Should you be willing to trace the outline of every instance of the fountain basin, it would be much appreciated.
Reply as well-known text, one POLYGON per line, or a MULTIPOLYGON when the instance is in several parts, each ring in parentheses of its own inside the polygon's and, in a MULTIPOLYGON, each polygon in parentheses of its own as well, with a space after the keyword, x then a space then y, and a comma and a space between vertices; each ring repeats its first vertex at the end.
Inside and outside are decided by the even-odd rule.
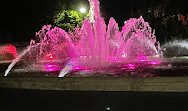
MULTIPOLYGON (((81 69, 73 71, 64 76, 66 78, 57 78, 59 71, 44 71, 40 70, 36 71, 22 70, 18 71, 19 63, 15 66, 15 69, 10 72, 10 76, 6 77, 3 77, 3 72, 1 73, 0 80, 0 88, 11 88, 26 89, 49 90, 77 91, 141 91, 148 92, 146 91, 159 92, 188 92, 188 62, 187 57, 177 57, 175 58, 169 58, 159 64, 155 66, 150 67, 146 66, 140 66, 134 69, 126 69, 124 70, 116 65, 116 67, 109 67, 114 73, 109 70, 104 70, 103 72, 97 73, 84 71, 81 69), (152 75, 152 77, 147 75, 143 77, 146 74, 152 75)), ((48 61, 44 61, 41 63, 45 63, 48 61)), ((57 60, 54 64, 59 62, 57 60)), ((7 63, 3 65, 8 65, 7 63)))
MULTIPOLYGON (((153 77, 168 76, 166 77, 173 76, 187 76, 188 74, 188 57, 186 56, 181 56, 183 57, 169 58, 164 58, 163 61, 157 62, 159 61, 135 61, 120 63, 114 63, 106 67, 101 67, 97 69, 90 69, 86 67, 77 66, 73 66, 71 71, 64 76, 69 77, 153 77)), ((42 76, 57 77, 59 73, 66 65, 69 61, 68 60, 62 61, 55 60, 51 61, 46 60, 40 61, 34 64, 28 63, 27 61, 21 60, 15 65, 15 66, 10 73, 10 76, 21 76, 19 77, 27 76, 31 77, 34 76, 38 76, 38 77, 42 76)))

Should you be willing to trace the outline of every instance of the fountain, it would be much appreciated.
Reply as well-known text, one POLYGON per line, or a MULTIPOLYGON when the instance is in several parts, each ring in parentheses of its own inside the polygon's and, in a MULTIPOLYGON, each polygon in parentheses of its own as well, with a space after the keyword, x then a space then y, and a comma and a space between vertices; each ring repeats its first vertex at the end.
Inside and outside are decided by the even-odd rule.
POLYGON ((90 6, 90 12, 89 19, 84 20, 81 28, 77 27, 72 31, 67 32, 60 28, 56 27, 52 28, 52 25, 43 26, 41 30, 36 34, 38 40, 31 40, 30 46, 26 49, 15 59, 5 72, 5 76, 7 76, 9 72, 16 63, 22 59, 26 60, 29 65, 34 64, 43 68, 44 63, 47 71, 51 71, 60 70, 59 77, 64 77, 64 75, 74 70, 80 70, 91 73, 105 73, 110 71, 112 67, 112 72, 116 72, 117 70, 127 68, 126 70, 133 70, 138 67, 144 67, 156 65, 160 63, 163 55, 160 47, 160 43, 156 41, 155 32, 151 28, 147 22, 141 17, 137 19, 136 18, 132 18, 126 21, 120 32, 119 27, 114 18, 110 18, 108 26, 106 25, 104 19, 101 17, 99 7, 99 0, 89 0, 90 6), (53 65, 51 65, 58 62, 58 67, 53 65))
POLYGON ((169 42, 167 43, 162 46, 163 51, 164 53, 164 55, 166 58, 169 57, 167 58, 172 57, 176 57, 187 56, 188 54, 188 40, 175 40, 171 42, 169 42))

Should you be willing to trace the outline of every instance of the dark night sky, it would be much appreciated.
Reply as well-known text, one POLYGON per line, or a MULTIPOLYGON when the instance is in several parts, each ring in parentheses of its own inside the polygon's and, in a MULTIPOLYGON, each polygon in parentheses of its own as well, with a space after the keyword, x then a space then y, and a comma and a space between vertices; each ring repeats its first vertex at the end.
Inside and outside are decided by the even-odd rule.
MULTIPOLYGON (((13 37, 13 40, 18 41, 28 41, 35 36, 35 32, 40 30, 40 29, 43 25, 47 24, 47 20, 48 16, 53 14, 57 7, 57 1, 61 1, 61 0, 16 0, 12 2, 13 1, 6 0, 8 1, 3 1, 3 3, 1 3, 1 30, 0 32, 2 37, 4 35, 1 33, 11 33, 13 37)), ((116 20, 120 25, 124 23, 122 22, 127 19, 130 18, 130 10, 133 9, 137 9, 142 6, 144 2, 141 1, 148 1, 146 0, 100 0, 101 4, 101 9, 102 15, 105 19, 107 22, 111 16, 115 18, 116 20)), ((70 3, 77 4, 83 4, 81 3, 89 4, 87 0, 63 0, 62 1, 66 1, 67 4, 72 4, 70 3)), ((180 3, 177 5, 181 6, 186 4, 182 2, 181 2, 177 2, 180 3)), ((150 0, 148 0, 149 3, 150 0)))

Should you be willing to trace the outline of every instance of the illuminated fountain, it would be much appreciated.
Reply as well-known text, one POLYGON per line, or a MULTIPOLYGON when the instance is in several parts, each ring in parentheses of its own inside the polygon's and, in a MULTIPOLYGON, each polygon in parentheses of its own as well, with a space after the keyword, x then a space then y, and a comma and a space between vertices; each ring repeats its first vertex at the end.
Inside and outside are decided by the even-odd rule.
MULTIPOLYGON (((115 63, 121 63, 137 62, 152 61, 151 65, 159 62, 158 58, 161 57, 161 51, 159 42, 157 42, 154 34, 155 32, 152 33, 152 30, 148 23, 144 21, 145 20, 141 17, 138 19, 133 18, 128 20, 125 24, 121 31, 119 31, 118 25, 114 19, 112 17, 110 20, 108 25, 107 27, 104 20, 101 16, 99 10, 99 4, 98 0, 89 0, 90 4, 90 18, 84 21, 83 22, 82 28, 80 30, 80 40, 77 47, 81 54, 79 59, 76 60, 76 64, 75 65, 75 60, 71 61, 70 62, 65 68, 61 70, 59 77, 63 77, 73 66, 73 70, 75 66, 79 69, 78 66, 83 66, 80 68, 91 69, 89 70, 99 71, 99 70, 114 64, 115 63), (156 47, 155 45, 157 45, 157 49, 156 47)), ((130 69, 134 69, 135 65, 129 64, 128 65, 128 69, 130 65, 130 69)))
MULTIPOLYGON (((128 70, 132 70, 139 66, 148 66, 157 65, 160 61, 162 54, 159 42, 157 42, 154 33, 148 23, 141 17, 137 19, 136 18, 132 18, 126 21, 120 32, 118 26, 118 25, 113 18, 110 19, 107 27, 104 20, 100 15, 99 4, 98 0, 89 0, 90 6, 90 14, 89 19, 84 20, 81 28, 77 27, 72 31, 67 32, 60 28, 56 27, 52 29, 51 25, 45 26, 36 34, 38 38, 36 41, 32 40, 30 44, 26 50, 16 59, 13 62, 5 72, 5 77, 15 64, 21 59, 27 60, 30 64, 34 64, 41 65, 41 63, 45 63, 49 70, 47 71, 52 71, 57 70, 56 69, 60 71, 59 77, 62 77, 66 74, 72 70, 76 70, 80 69, 91 73, 95 72, 105 72, 111 67, 116 67, 121 69, 125 66, 128 70), (52 68, 51 62, 55 61, 60 63, 58 68, 52 68)), ((115 71, 117 69, 112 69, 115 71)))

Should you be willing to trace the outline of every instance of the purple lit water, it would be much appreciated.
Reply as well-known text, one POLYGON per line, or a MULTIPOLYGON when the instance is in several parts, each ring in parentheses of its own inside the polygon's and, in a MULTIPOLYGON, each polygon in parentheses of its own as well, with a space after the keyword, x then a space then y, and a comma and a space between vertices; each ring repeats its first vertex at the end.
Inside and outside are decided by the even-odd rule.
MULTIPOLYGON (((111 67, 121 66, 120 69, 126 67, 126 70, 133 70, 141 66, 150 66, 159 64, 161 61, 162 54, 159 42, 156 40, 155 33, 149 25, 142 17, 138 18, 131 18, 126 21, 120 32, 118 25, 114 19, 115 18, 110 18, 108 25, 105 24, 104 18, 101 17, 99 7, 99 0, 89 0, 90 6, 90 13, 89 18, 84 20, 81 28, 77 27, 72 31, 67 32, 61 28, 55 27, 53 29, 51 25, 43 26, 41 30, 37 34, 36 32, 37 39, 36 41, 32 40, 29 48, 24 51, 18 59, 22 58, 30 62, 27 64, 37 64, 42 66, 45 71, 53 71, 57 70, 68 73, 72 70, 83 70, 91 72, 106 72, 111 67), (59 61, 61 63, 68 63, 61 66, 56 66, 49 64, 55 62, 59 61), (70 70, 66 70, 67 67, 70 70)), ((5 76, 8 74, 17 61, 14 61, 7 70, 5 76)))
POLYGON ((99 4, 100 3, 96 0, 90 0, 90 18, 83 21, 83 25, 80 30, 80 40, 77 46, 81 54, 81 57, 86 57, 84 58, 78 59, 79 65, 87 68, 88 69, 97 69, 102 67, 106 67, 113 64, 115 62, 119 62, 124 63, 136 61, 140 62, 145 61, 154 61, 160 57, 162 57, 162 54, 160 50, 160 46, 159 42, 156 41, 156 39, 155 34, 154 36, 155 31, 152 32, 152 30, 148 23, 144 21, 144 20, 141 16, 139 19, 133 18, 130 19, 126 22, 121 31, 119 31, 119 29, 118 25, 114 19, 112 17, 109 21, 108 27, 105 23, 104 20, 100 15, 99 4))

